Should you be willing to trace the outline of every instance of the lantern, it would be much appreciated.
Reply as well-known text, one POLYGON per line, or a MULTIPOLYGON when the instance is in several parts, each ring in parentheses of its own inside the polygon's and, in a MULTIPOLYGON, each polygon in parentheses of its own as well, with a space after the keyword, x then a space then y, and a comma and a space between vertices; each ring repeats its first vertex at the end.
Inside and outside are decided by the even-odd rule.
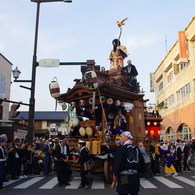
POLYGON ((100 96, 99 101, 103 103, 105 103, 106 99, 104 96, 100 96))
POLYGON ((122 108, 123 107, 125 107, 123 106, 127 103, 123 101, 121 103, 122 108))
POLYGON ((121 104, 120 100, 116 100, 115 103, 116 106, 120 106, 121 104))
POLYGON ((149 127, 151 123, 149 122, 147 122, 147 124, 149 127))
POLYGON ((60 95, 60 90, 58 82, 57 82, 57 78, 55 76, 54 79, 56 79, 56 80, 51 81, 51 83, 49 85, 50 93, 53 98, 58 98, 60 95))
POLYGON ((62 105, 62 109, 65 110, 66 110, 67 106, 65 102, 63 102, 62 105))
POLYGON ((84 74, 84 78, 89 89, 92 90, 96 89, 98 86, 97 76, 95 72, 96 71, 88 71, 84 74))
POLYGON ((148 134, 148 130, 146 128, 145 132, 146 136, 148 134))
POLYGON ((160 123, 161 127, 163 124, 162 120, 160 123))
POLYGON ((73 108, 76 107, 76 102, 71 102, 71 105, 73 108))
POLYGON ((80 100, 79 102, 80 106, 84 106, 85 105, 85 101, 84 100, 80 100))
POLYGON ((93 104, 93 98, 90 98, 89 101, 90 104, 93 104))
POLYGON ((155 127, 157 124, 157 122, 156 122, 153 123, 155 127))
POLYGON ((113 105, 113 99, 112 98, 108 98, 107 100, 107 104, 111 105, 112 103, 113 105))

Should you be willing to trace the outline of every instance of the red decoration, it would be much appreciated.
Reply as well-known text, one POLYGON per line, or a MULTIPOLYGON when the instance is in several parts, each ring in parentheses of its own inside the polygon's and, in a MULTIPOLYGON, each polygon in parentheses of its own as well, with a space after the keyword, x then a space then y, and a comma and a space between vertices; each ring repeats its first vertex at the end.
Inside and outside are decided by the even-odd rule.
POLYGON ((141 127, 137 127, 138 134, 139 133, 141 133, 141 127))
POLYGON ((112 98, 108 98, 107 100, 107 104, 111 105, 112 103, 113 105, 113 99, 112 98))

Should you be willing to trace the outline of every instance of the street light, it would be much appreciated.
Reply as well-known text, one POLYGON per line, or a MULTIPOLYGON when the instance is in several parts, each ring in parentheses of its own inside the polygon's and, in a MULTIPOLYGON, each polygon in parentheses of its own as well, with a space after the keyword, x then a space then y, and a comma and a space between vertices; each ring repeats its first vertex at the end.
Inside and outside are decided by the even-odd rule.
POLYGON ((15 79, 16 81, 19 77, 21 72, 17 69, 19 68, 17 66, 13 71, 12 69, 13 75, 13 76, 15 79))
MULTIPOLYGON (((29 108, 28 127, 28 133, 27 142, 30 144, 34 143, 33 142, 33 133, 34 125, 33 127, 34 119, 35 101, 35 82, 36 74, 37 60, 37 50, 38 32, 39 17, 40 7, 40 3, 53 2, 58 2, 60 1, 70 3, 73 1, 71 0, 31 0, 31 2, 36 2, 37 4, 36 20, 35 29, 35 30, 34 49, 32 67, 32 76, 31 80, 16 80, 13 82, 30 82, 31 84, 31 88, 26 87, 22 86, 21 87, 25 88, 30 90, 31 92, 29 103, 29 108)), ((20 72, 20 71, 18 72, 16 67, 15 71, 13 71, 14 75, 15 80, 16 79, 20 76, 15 74, 21 73, 20 72)))

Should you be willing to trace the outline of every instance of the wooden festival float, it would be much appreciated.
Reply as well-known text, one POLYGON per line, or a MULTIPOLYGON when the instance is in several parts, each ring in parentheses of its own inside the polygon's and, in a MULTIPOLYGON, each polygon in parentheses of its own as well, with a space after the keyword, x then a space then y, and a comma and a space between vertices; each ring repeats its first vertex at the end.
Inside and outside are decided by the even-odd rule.
MULTIPOLYGON (((95 63, 92 59, 86 66, 81 66, 81 79, 74 79, 75 85, 70 89, 69 87, 66 93, 55 96, 56 100, 62 103, 62 106, 68 105, 68 110, 70 115, 69 124, 69 143, 70 147, 74 152, 78 152, 78 139, 86 140, 86 145, 92 155, 91 168, 91 172, 103 172, 107 181, 112 182, 112 172, 113 156, 108 149, 110 147, 114 147, 116 140, 120 139, 120 134, 114 128, 115 124, 115 118, 119 109, 127 121, 122 131, 128 131, 132 133, 134 145, 139 141, 141 141, 145 144, 151 142, 149 138, 146 139, 145 129, 144 104, 144 94, 140 93, 140 87, 138 82, 136 89, 133 93, 131 90, 131 86, 128 81, 128 74, 124 70, 120 62, 108 70, 95 65, 95 63)), ((72 170, 77 171, 79 170, 79 165, 74 163, 76 158, 73 154, 73 159, 70 163, 72 170)), ((54 94, 56 86, 54 86, 53 88, 54 94)), ((122 32, 120 28, 120 38, 122 32)))

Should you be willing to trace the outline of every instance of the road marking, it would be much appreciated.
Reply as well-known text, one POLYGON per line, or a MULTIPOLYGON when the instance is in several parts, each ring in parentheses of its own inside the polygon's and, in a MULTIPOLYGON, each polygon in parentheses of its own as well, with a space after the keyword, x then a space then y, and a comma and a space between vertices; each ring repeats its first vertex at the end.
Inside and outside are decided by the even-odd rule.
POLYGON ((7 182, 5 182, 6 186, 10 185, 18 181, 23 180, 21 179, 13 180, 11 179, 7 182))
POLYGON ((65 189, 78 189, 79 184, 80 186, 81 181, 81 177, 74 177, 71 181, 70 183, 71 185, 65 187, 65 189))
POLYGON ((57 178, 58 177, 55 177, 49 181, 39 188, 40 189, 51 189, 58 183, 57 178))
MULTIPOLYGON (((157 176, 156 178, 155 176, 155 179, 161 182, 165 185, 169 187, 170 188, 183 188, 183 187, 165 178, 161 176, 157 176)), ((177 178, 176 176, 175 178, 177 178)))
POLYGON ((45 177, 36 177, 34 178, 29 180, 19 185, 14 187, 14 189, 25 189, 35 183, 39 181, 45 177))
POLYGON ((194 187, 195 187, 195 182, 191 180, 181 176, 177 176, 179 177, 175 177, 175 179, 179 180, 194 187))
POLYGON ((140 180, 141 187, 142 186, 144 188, 153 188, 151 189, 158 188, 154 185, 149 181, 147 180, 144 180, 142 177, 140 180))
POLYGON ((105 189, 105 186, 104 181, 102 177, 94 177, 93 180, 92 184, 91 189, 105 189))

